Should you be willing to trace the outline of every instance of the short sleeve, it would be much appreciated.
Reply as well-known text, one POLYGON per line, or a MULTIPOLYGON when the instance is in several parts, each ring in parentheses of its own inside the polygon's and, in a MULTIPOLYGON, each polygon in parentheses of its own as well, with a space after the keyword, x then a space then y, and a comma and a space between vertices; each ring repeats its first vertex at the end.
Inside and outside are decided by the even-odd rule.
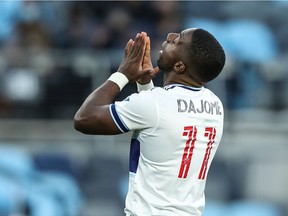
POLYGON ((158 117, 157 101, 152 91, 144 91, 137 94, 137 93, 131 95, 123 101, 116 102, 110 105, 110 113, 115 123, 122 132, 127 132, 132 130, 136 130, 148 128, 154 126, 158 119, 157 115, 158 117))

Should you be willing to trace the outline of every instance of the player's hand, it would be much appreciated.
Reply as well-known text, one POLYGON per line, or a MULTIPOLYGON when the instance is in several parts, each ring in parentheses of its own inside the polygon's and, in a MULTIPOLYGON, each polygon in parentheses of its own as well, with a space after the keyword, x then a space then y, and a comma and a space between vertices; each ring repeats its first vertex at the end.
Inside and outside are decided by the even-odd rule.
POLYGON ((125 54, 123 59, 118 69, 118 71, 123 73, 128 79, 131 83, 139 79, 144 75, 149 73, 149 69, 147 69, 143 70, 142 62, 143 62, 144 55, 145 51, 146 39, 147 34, 144 32, 140 32, 142 33, 137 33, 137 34, 134 41, 130 39, 127 44, 125 50, 125 54))
POLYGON ((154 68, 153 67, 151 59, 151 47, 150 38, 151 37, 147 36, 145 38, 145 50, 143 59, 142 64, 142 70, 145 70, 146 72, 143 76, 138 79, 137 82, 143 85, 146 84, 148 84, 152 79, 154 77, 160 72, 160 69, 158 67, 154 68))

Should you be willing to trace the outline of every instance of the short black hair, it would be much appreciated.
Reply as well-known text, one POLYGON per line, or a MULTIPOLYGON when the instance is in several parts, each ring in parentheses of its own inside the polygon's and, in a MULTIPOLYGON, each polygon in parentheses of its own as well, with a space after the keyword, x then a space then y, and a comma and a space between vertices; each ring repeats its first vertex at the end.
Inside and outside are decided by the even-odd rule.
POLYGON ((213 35, 207 31, 203 29, 195 29, 191 37, 190 56, 192 60, 192 65, 196 78, 201 82, 206 83, 212 80, 218 76, 222 70, 224 66, 226 58, 225 53, 221 45, 213 35))

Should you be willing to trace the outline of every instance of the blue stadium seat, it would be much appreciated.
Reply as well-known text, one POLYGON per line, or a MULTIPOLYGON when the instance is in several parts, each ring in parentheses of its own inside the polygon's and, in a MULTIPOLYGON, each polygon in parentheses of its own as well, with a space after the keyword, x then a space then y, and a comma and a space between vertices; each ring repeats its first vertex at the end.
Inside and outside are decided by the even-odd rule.
POLYGON ((21 188, 17 184, 6 177, 1 175, 1 172, 0 175, 0 186, 1 184, 0 191, 0 216, 4 216, 16 214, 22 211, 25 205, 25 201, 22 193, 21 192, 21 188))
POLYGON ((254 201, 249 201, 245 200, 247 201, 242 201, 232 202, 227 208, 227 212, 223 215, 236 216, 244 216, 242 215, 249 216, 281 216, 281 213, 278 207, 273 204, 268 202, 254 201))
POLYGON ((279 51, 277 45, 276 39, 270 28, 266 24, 262 22, 253 20, 237 19, 231 19, 225 22, 221 22, 211 19, 191 17, 186 22, 185 27, 189 27, 193 26, 198 28, 202 28, 206 29, 214 35, 219 41, 222 45, 226 53, 242 61, 257 62, 266 61, 271 59, 277 56, 279 51))
POLYGON ((225 215, 226 208, 226 204, 225 203, 209 200, 211 201, 206 201, 206 205, 202 216, 227 216, 229 215, 225 215))
MULTIPOLYGON (((65 215, 74 216, 78 215, 78 212, 82 203, 81 193, 75 180, 71 176, 58 172, 59 173, 49 172, 41 172, 35 169, 32 159, 29 154, 22 149, 18 148, 5 148, 1 146, 0 149, 0 179, 4 186, 1 188, 0 203, 0 216, 2 216, 1 212, 14 212, 19 210, 18 206, 24 203, 29 208, 29 215, 34 216, 61 216, 65 215), (17 193, 22 195, 22 200, 17 200, 13 194, 14 187, 18 189, 17 193)), ((5 215, 12 215, 10 214, 2 214, 5 215)))

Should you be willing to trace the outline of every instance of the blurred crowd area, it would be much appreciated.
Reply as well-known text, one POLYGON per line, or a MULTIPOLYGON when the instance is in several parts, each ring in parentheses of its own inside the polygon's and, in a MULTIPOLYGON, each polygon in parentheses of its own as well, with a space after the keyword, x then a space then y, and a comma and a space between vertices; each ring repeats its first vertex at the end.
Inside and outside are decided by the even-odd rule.
MULTIPOLYGON (((130 134, 115 136, 86 136, 76 132, 73 127, 73 116, 88 94, 108 78, 110 74, 116 71, 122 59, 126 43, 139 32, 146 31, 151 38, 153 62, 155 66, 161 45, 168 33, 181 31, 186 28, 194 27, 207 29, 218 39, 225 49, 227 60, 224 70, 218 78, 206 86, 211 89, 220 97, 224 104, 226 113, 222 142, 208 176, 206 191, 207 203, 204 216, 288 216, 288 188, 284 186, 288 183, 287 137, 288 123, 288 54, 287 1, 124 1, 27 1, 0 1, 0 185, 0 216, 110 216, 121 215, 127 190, 128 161, 130 134)), ((122 99, 136 90, 135 84, 128 84, 116 99, 122 99)), ((162 86, 161 74, 154 78, 155 85, 162 86)))
MULTIPOLYGON (((0 117, 5 118, 43 118, 48 119, 71 118, 86 96, 112 73, 116 71, 123 56, 125 45, 130 38, 134 38, 137 32, 146 31, 151 38, 154 66, 162 43, 169 32, 179 32, 185 28, 194 27, 207 29, 222 43, 227 55, 227 62, 223 72, 219 78, 207 86, 214 90, 219 96, 228 110, 249 109, 265 109, 275 111, 287 110, 287 84, 288 32, 286 27, 288 16, 287 12, 288 4, 284 1, 246 2, 222 1, 224 2, 172 1, 165 2, 141 1, 110 2, 102 1, 0 1, 0 117)), ((134 85, 128 85, 123 93, 123 97, 134 90, 134 85)), ((156 85, 162 86, 161 74, 155 78, 156 85)))

